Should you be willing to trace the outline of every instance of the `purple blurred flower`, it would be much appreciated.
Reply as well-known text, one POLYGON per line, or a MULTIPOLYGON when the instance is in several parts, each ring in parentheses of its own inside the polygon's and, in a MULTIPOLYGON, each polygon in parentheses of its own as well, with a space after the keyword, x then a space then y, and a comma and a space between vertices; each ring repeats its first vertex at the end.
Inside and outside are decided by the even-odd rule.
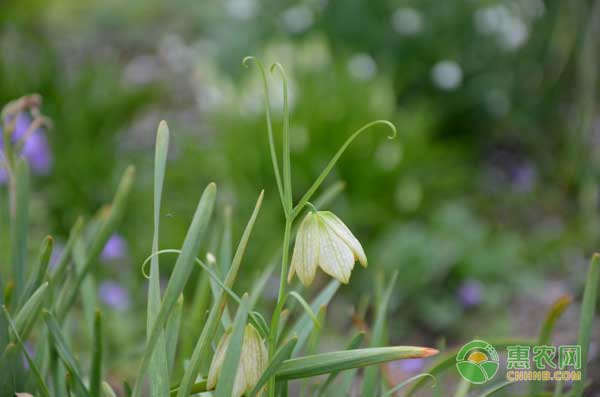
POLYGON ((99 294, 100 300, 109 306, 117 310, 122 311, 127 310, 130 305, 130 299, 128 291, 118 283, 113 281, 106 281, 101 284, 99 288, 99 294))
POLYGON ((59 262, 63 254, 64 250, 64 245, 60 244, 61 243, 56 243, 51 254, 49 262, 49 268, 51 269, 55 269, 59 262))
POLYGON ((483 287, 481 283, 476 280, 471 279, 462 283, 458 290, 458 299, 464 308, 471 308, 477 306, 482 303, 483 295, 483 287))
POLYGON ((103 249, 101 256, 102 261, 113 261, 122 259, 126 257, 128 253, 128 246, 126 241, 121 235, 117 234, 113 234, 107 242, 103 249))
POLYGON ((398 361, 393 363, 393 365, 398 367, 403 373, 409 374, 413 374, 422 371, 425 366, 425 359, 416 358, 418 359, 410 359, 398 361))
MULTIPOLYGON (((21 155, 28 160, 30 166, 34 173, 42 175, 48 174, 52 167, 53 158, 46 136, 42 128, 37 129, 27 136, 26 135, 32 121, 29 115, 25 111, 16 115, 15 127, 12 136, 11 142, 14 144, 23 143, 21 155)), ((6 170, 3 166, 0 170, 0 183, 5 183, 8 177, 6 170)), ((0 139, 0 150, 3 150, 3 139, 0 139)), ((3 133, 0 127, 0 135, 3 133)))

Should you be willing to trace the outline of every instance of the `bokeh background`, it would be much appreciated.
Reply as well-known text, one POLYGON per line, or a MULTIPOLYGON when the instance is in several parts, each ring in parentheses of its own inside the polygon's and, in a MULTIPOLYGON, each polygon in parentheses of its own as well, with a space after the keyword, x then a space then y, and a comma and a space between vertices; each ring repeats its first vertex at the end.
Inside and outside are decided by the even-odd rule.
MULTIPOLYGON (((42 111, 53 120, 54 128, 42 132, 47 139, 30 155, 48 158, 33 177, 32 253, 45 234, 51 233, 61 245, 78 214, 92 214, 111 197, 121 173, 129 162, 135 164, 139 175, 125 221, 107 247, 94 277, 98 301, 108 312, 111 369, 121 377, 131 374, 143 340, 146 290, 139 266, 150 250, 154 136, 159 120, 168 120, 172 135, 165 194, 161 248, 178 248, 203 187, 211 180, 219 185, 219 221, 228 205, 232 207, 236 242, 261 187, 266 190, 266 199, 237 288, 244 291, 273 259, 282 238, 283 220, 269 157, 260 82, 256 69, 241 67, 242 57, 255 54, 266 64, 281 61, 290 77, 292 160, 295 198, 299 198, 348 135, 369 120, 388 118, 398 127, 399 138, 387 141, 383 129, 362 135, 341 159, 325 186, 343 181, 346 189, 329 205, 361 239, 369 256, 370 268, 355 270, 351 286, 342 288, 329 313, 328 344, 339 347, 351 322, 352 309, 366 300, 395 269, 400 273, 389 316, 391 342, 406 344, 461 344, 475 337, 535 335, 549 305, 563 293, 579 297, 591 253, 599 247, 600 120, 597 106, 600 6, 598 1, 490 0, 311 0, 302 2, 259 0, 190 1, 4 0, 0 14, 0 104, 32 92, 43 95, 42 111)), ((281 127, 281 80, 276 74, 269 78, 276 129, 281 127)), ((578 307, 574 305, 559 326, 559 340, 573 341, 578 307)), ((268 280, 262 310, 270 308, 278 281, 268 280)), ((420 370, 415 365, 397 369, 406 373, 420 370)), ((165 257, 162 268, 168 273, 172 258, 165 257)))

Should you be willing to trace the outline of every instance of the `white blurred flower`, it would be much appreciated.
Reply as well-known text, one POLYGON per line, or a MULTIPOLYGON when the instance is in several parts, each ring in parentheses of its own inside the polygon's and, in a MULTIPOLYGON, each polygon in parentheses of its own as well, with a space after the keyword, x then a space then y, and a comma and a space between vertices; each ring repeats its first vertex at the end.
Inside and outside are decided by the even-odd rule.
POLYGON ((310 211, 300 225, 297 235, 288 276, 289 283, 296 272, 301 282, 306 286, 310 285, 314 279, 318 267, 331 276, 343 283, 348 283, 356 260, 363 266, 367 267, 367 259, 361 244, 343 222, 335 215, 328 211, 310 211))
POLYGON ((291 7, 284 11, 281 18, 282 23, 285 29, 290 32, 295 34, 305 32, 313 23, 314 19, 313 14, 310 8, 306 5, 298 5, 291 7))
MULTIPOLYGON (((250 392, 255 386, 266 368, 268 361, 268 353, 264 341, 256 329, 250 323, 245 327, 239 364, 233 388, 232 397, 239 397, 246 393, 250 392)), ((229 345, 231 334, 231 328, 220 339, 211 364, 207 380, 207 387, 210 391, 215 388, 220 374, 227 349, 229 345)))
POLYGON ((461 85, 463 76, 462 71, 460 67, 456 62, 448 60, 443 60, 434 65, 432 72, 432 78, 435 84, 440 88, 446 90, 453 90, 457 88, 461 85))
POLYGON ((526 24, 520 17, 515 15, 504 5, 496 5, 483 8, 477 11, 474 16, 475 25, 481 34, 494 34, 498 39, 501 46, 508 50, 516 49, 525 43, 528 37, 528 29, 526 24))
POLYGON ((377 66, 373 58, 369 55, 365 53, 360 53, 351 57, 349 61, 347 66, 349 74, 354 78, 358 80, 368 80, 376 74, 377 70, 377 66))
POLYGON ((421 14, 416 10, 412 8, 408 7, 402 7, 404 8, 399 8, 393 13, 392 18, 392 24, 393 28, 398 34, 405 35, 414 35, 422 31, 423 27, 423 20, 421 14))
POLYGON ((247 20, 251 19, 256 15, 257 11, 257 4, 256 0, 228 0, 224 3, 227 11, 231 16, 237 19, 242 20, 247 20))

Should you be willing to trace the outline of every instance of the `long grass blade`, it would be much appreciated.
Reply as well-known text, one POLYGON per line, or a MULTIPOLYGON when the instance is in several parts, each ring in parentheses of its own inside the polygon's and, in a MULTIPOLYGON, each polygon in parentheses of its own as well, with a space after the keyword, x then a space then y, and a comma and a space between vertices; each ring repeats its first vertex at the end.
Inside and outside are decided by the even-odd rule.
POLYGON ((84 280, 112 234, 123 216, 127 202, 133 184, 135 173, 134 167, 129 166, 122 177, 116 194, 105 219, 86 254, 86 258, 81 270, 78 274, 75 280, 75 284, 70 288, 65 297, 59 304, 56 311, 57 318, 62 321, 69 310, 74 303, 80 288, 84 280))
POLYGON ((174 369, 174 364, 178 340, 184 302, 184 296, 181 294, 173 311, 167 323, 165 330, 166 352, 169 372, 172 373, 174 369))
POLYGON ((311 319, 315 328, 319 329, 321 328, 321 324, 308 303, 304 300, 304 298, 296 292, 292 290, 289 294, 289 295, 295 298, 300 304, 303 308, 305 312, 311 319))
MULTIPOLYGON (((197 342, 184 375, 179 389, 177 395, 179 397, 187 397, 196 378, 202 361, 207 355, 214 335, 227 302, 227 294, 223 291, 221 291, 218 298, 214 302, 200 336, 197 342)), ((224 283, 226 287, 231 288, 236 279, 243 258, 259 211, 263 201, 264 192, 261 192, 257 200, 255 207, 242 235, 224 283)))
POLYGON ((41 247, 37 263, 28 280, 20 299, 17 307, 21 307, 29 298, 34 291, 41 285, 46 275, 53 247, 53 240, 51 236, 47 236, 44 240, 41 247))
POLYGON ((574 382, 571 394, 576 397, 581 396, 585 386, 587 373, 589 349, 593 323, 596 307, 596 303, 598 292, 598 285, 600 282, 600 254, 596 253, 592 258, 589 269, 584 290, 581 308, 580 322, 578 340, 578 344, 581 350, 581 380, 574 382))
POLYGON ((192 221, 184 241, 181 252, 176 262, 170 279, 165 291, 162 304, 154 322, 144 353, 134 388, 133 392, 133 396, 140 397, 142 385, 151 358, 156 348, 160 336, 163 332, 168 317, 189 278, 194 266, 194 261, 205 233, 213 209, 216 193, 216 184, 210 183, 203 192, 192 221))
POLYGON ((248 294, 244 294, 236 315, 234 320, 232 332, 229 339, 229 343, 227 348, 218 380, 215 393, 215 397, 231 397, 234 389, 235 382, 241 361, 240 356, 242 351, 242 347, 249 308, 248 304, 249 298, 248 294))
MULTIPOLYGON (((158 251, 159 247, 160 213, 169 142, 169 131, 166 121, 161 121, 158 127, 155 152, 154 187, 153 230, 152 251, 153 254, 158 251)), ((156 350, 152 356, 149 366, 150 396, 155 397, 161 397, 168 394, 169 386, 169 371, 166 340, 166 336, 162 333, 158 338, 156 350)), ((150 267, 149 285, 147 311, 147 338, 149 338, 161 306, 160 286, 159 255, 152 257, 150 267)))
POLYGON ((434 383, 432 387, 436 386, 437 382, 436 378, 432 375, 428 373, 422 373, 409 378, 402 382, 398 384, 389 390, 384 393, 381 397, 391 397, 397 392, 409 384, 422 378, 428 377, 431 378, 434 383))
POLYGON ((83 217, 78 217, 76 221, 70 230, 68 238, 61 255, 50 277, 51 283, 53 285, 58 282, 61 282, 67 269, 75 242, 79 239, 84 223, 83 217))
POLYGON ((3 304, 2 308, 4 316, 8 323, 12 332, 18 342, 19 346, 24 354, 31 369, 38 385, 38 389, 42 397, 50 397, 49 390, 39 369, 37 365, 27 350, 19 333, 9 313, 3 304))
POLYGON ((28 235, 29 213, 29 167, 26 159, 22 158, 17 161, 15 173, 16 186, 13 207, 14 212, 11 217, 11 259, 14 284, 14 289, 13 293, 17 302, 20 298, 24 287, 27 264, 27 249, 28 235))
POLYGON ((347 351, 340 351, 324 353, 287 360, 284 362, 277 372, 277 379, 295 379, 309 377, 354 368, 358 368, 403 359, 428 357, 439 353, 435 349, 423 347, 405 346, 394 346, 390 347, 386 347, 359 349, 347 351))
POLYGON ((89 397, 89 393, 83 380, 79 365, 73 356, 61 332, 59 323, 53 315, 48 311, 44 311, 43 315, 54 346, 60 358, 69 371, 72 380, 79 396, 85 397, 89 397))
MULTIPOLYGON (((311 324, 313 321, 308 314, 304 313, 297 321, 294 325, 291 332, 298 336, 298 341, 294 349, 292 356, 297 356, 301 351, 309 336, 312 329, 311 324)), ((338 289, 340 285, 339 281, 335 280, 332 280, 313 301, 310 307, 312 308, 313 313, 319 310, 321 306, 328 304, 338 289)))
MULTIPOLYGON (((554 302, 547 314, 544 322, 540 330, 537 346, 542 346, 550 344, 552 332, 556 323, 556 322, 572 302, 572 298, 569 296, 562 296, 554 302)), ((530 391, 530 396, 537 396, 542 389, 542 382, 531 382, 530 391)))
MULTIPOLYGON (((371 347, 378 347, 384 345, 384 339, 388 305, 397 277, 397 272, 395 272, 392 277, 384 293, 382 300, 378 306, 370 344, 371 347)), ((377 383, 379 372, 379 367, 373 366, 365 369, 362 386, 362 397, 370 397, 377 394, 377 383)))
MULTIPOLYGON (((358 332, 350 341, 347 345, 345 349, 346 351, 351 350, 357 349, 363 341, 365 336, 365 332, 358 332)), ((336 378, 339 374, 339 370, 331 373, 319 388, 318 393, 319 396, 323 395, 329 386, 336 378)))
POLYGON ((100 310, 96 310, 95 313, 94 322, 92 354, 92 362, 90 380, 90 397, 99 397, 101 388, 102 376, 103 343, 102 336, 102 319, 100 310))
MULTIPOLYGON (((48 282, 44 282, 31 296, 17 313, 14 318, 16 330, 22 338, 27 338, 44 304, 46 303, 47 299, 48 282)), ((15 336, 12 334, 11 338, 15 336)))

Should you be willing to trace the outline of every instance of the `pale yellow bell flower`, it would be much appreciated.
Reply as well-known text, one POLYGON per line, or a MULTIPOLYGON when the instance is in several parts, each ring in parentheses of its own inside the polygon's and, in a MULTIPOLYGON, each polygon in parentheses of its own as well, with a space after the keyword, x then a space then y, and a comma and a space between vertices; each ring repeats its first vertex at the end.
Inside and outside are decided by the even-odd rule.
POLYGON ((288 276, 289 283, 296 273, 301 282, 306 286, 310 285, 314 279, 317 267, 321 268, 324 272, 343 283, 348 283, 356 260, 363 266, 367 267, 367 258, 360 243, 344 223, 335 215, 328 211, 310 211, 301 223, 297 235, 288 276))
MULTIPOLYGON (((238 370, 233 388, 233 397, 239 397, 253 389, 262 375, 268 363, 268 352, 264 342, 257 330, 250 323, 245 327, 238 370)), ((231 328, 220 339, 211 364, 207 380, 207 388, 210 390, 216 387, 230 339, 231 335, 231 328)))

